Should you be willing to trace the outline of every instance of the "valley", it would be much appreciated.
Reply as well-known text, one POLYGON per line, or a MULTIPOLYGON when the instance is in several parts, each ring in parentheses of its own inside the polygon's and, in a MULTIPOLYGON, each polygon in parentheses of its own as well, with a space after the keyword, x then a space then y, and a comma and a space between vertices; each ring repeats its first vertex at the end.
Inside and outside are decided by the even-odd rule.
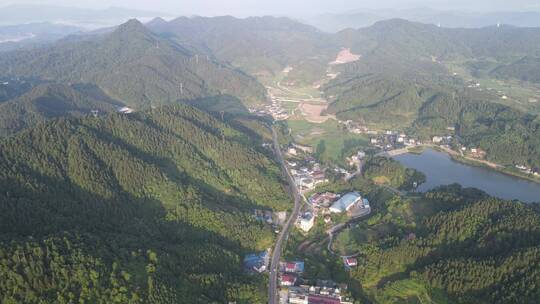
POLYGON ((540 211, 538 204, 540 164, 540 87, 539 77, 540 29, 503 26, 465 29, 443 27, 397 19, 376 22, 373 26, 330 34, 285 17, 241 17, 181 17, 167 20, 156 18, 145 24, 135 20, 95 33, 74 35, 39 46, 1 52, 0 61, 0 303, 335 303, 352 304, 375 303, 534 303, 540 296, 540 211))

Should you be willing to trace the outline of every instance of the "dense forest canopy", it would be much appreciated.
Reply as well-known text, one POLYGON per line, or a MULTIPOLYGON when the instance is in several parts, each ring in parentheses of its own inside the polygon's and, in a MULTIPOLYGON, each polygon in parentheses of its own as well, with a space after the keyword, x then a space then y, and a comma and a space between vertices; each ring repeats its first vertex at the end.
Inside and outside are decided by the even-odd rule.
POLYGON ((104 303, 157 303, 186 301, 190 303, 205 303, 237 300, 248 303, 259 302, 264 293, 264 282, 244 276, 241 265, 242 257, 248 251, 265 249, 271 245, 272 232, 250 216, 252 208, 274 208, 279 211, 287 208, 288 201, 279 169, 266 152, 251 145, 262 140, 252 134, 248 135, 231 126, 189 106, 170 106, 131 115, 115 114, 100 118, 62 119, 43 124, 0 142, 0 240, 1 244, 0 265, 2 303, 70 302, 74 299, 104 303))

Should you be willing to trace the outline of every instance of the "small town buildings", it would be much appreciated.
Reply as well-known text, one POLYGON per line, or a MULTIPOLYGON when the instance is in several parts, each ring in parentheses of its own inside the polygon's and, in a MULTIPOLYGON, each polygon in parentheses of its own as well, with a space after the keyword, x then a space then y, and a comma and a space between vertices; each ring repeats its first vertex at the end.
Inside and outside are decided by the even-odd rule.
POLYGON ((348 193, 341 198, 332 205, 329 210, 333 213, 340 213, 348 211, 356 204, 362 200, 362 199, 361 195, 357 192, 350 192, 352 193, 348 193))
POLYGON ((293 262, 281 262, 280 265, 280 272, 287 273, 291 273, 300 274, 304 272, 304 269, 305 265, 303 261, 295 261, 293 262))
POLYGON ((326 192, 322 193, 318 193, 313 195, 309 198, 309 202, 316 207, 320 206, 323 207, 329 207, 332 202, 336 201, 339 197, 339 195, 329 192, 326 192))

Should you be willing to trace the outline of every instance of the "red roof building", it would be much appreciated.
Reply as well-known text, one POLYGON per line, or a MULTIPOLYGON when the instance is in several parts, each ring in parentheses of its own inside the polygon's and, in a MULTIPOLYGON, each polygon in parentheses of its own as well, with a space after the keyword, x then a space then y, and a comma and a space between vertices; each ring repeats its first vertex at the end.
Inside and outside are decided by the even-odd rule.
POLYGON ((296 263, 287 262, 285 268, 285 272, 295 272, 296 270, 296 263))
POLYGON ((280 281, 282 286, 294 286, 296 283, 297 278, 295 275, 289 274, 283 274, 280 281))
POLYGON ((356 258, 346 258, 345 261, 346 265, 350 267, 354 267, 358 265, 358 262, 356 258))

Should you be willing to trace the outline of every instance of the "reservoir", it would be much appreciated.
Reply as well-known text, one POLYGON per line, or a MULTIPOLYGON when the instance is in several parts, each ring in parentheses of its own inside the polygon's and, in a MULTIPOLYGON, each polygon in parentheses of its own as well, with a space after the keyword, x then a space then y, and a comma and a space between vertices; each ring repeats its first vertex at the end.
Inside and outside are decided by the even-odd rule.
POLYGON ((427 182, 419 186, 418 190, 424 192, 428 191, 438 186, 456 183, 460 184, 464 187, 472 187, 482 190, 495 197, 510 200, 516 199, 526 203, 536 202, 540 202, 540 184, 504 174, 485 168, 466 165, 455 161, 446 153, 440 152, 430 149, 425 149, 422 154, 413 154, 409 153, 392 157, 407 167, 413 168, 425 174, 427 182))

